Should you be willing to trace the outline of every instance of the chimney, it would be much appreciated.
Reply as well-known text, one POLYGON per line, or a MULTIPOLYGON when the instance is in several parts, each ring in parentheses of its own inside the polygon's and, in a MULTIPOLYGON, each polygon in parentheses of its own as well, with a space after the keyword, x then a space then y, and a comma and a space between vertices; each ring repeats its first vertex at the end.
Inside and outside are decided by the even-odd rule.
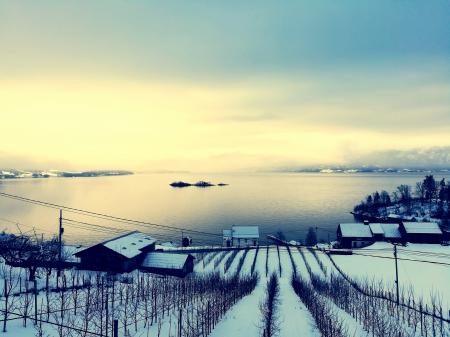
POLYGON ((364 225, 369 225, 369 221, 367 220, 365 220, 363 221, 364 225))

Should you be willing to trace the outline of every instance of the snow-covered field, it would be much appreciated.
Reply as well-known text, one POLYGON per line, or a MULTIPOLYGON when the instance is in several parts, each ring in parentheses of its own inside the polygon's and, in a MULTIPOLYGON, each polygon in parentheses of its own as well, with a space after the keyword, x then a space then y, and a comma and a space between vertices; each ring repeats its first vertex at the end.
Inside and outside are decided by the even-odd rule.
MULTIPOLYGON (((405 291, 412 289, 416 297, 422 297, 425 303, 429 303, 431 296, 436 296, 442 300, 444 309, 450 309, 450 246, 444 246, 433 244, 408 244, 407 247, 398 246, 398 259, 429 261, 433 263, 402 260, 398 260, 399 287, 405 291), (433 262, 443 263, 445 264, 437 264, 433 262)), ((382 280, 388 289, 395 287, 395 260, 393 260, 393 245, 383 242, 378 242, 368 247, 356 251, 359 255, 333 255, 333 259, 341 268, 344 272, 353 278, 373 280, 382 280)), ((325 262, 329 262, 327 257, 323 256, 325 262)))
MULTIPOLYGON (((225 278, 230 278, 235 275, 242 261, 241 269, 239 275, 250 275, 253 263, 255 263, 255 272, 259 274, 259 281, 253 291, 248 295, 243 297, 226 312, 208 336, 217 337, 237 336, 258 337, 262 334, 262 316, 260 307, 265 297, 268 278, 273 272, 279 276, 280 301, 277 310, 280 337, 303 336, 317 337, 322 336, 311 313, 297 295, 291 285, 294 268, 286 247, 279 247, 279 257, 275 245, 267 249, 261 246, 258 253, 253 248, 246 253, 243 249, 235 254, 231 252, 214 252, 205 254, 195 266, 194 275, 204 275, 217 270, 225 278)), ((430 293, 438 294, 446 313, 449 307, 450 297, 450 265, 400 260, 398 265, 400 286, 405 289, 413 288, 415 296, 420 297, 427 303, 430 293)), ((377 243, 371 246, 355 252, 360 255, 333 255, 332 258, 345 274, 356 280, 371 279, 383 281, 386 287, 393 288, 395 275, 394 260, 386 258, 392 256, 392 246, 385 243, 377 243)), ((338 274, 329 257, 320 251, 316 252, 317 259, 308 249, 301 249, 302 253, 295 247, 291 247, 292 258, 297 273, 309 283, 311 273, 325 280, 333 273, 338 274), (321 267, 316 259, 322 263, 321 267)), ((398 248, 399 258, 445 263, 450 263, 450 247, 435 245, 410 245, 398 248)), ((131 336, 178 336, 177 323, 177 310, 170 310, 165 316, 150 326, 145 327, 140 324, 130 332, 131 336)), ((368 334, 360 323, 326 296, 320 295, 323 300, 342 322, 349 336, 362 337, 368 334)), ((22 319, 8 321, 6 336, 19 337, 35 337, 37 332, 30 319, 25 329, 22 319)), ((61 336, 60 331, 43 322, 45 336, 61 336)), ((4 307, 0 300, 0 309, 4 307)), ((38 283, 43 286, 43 279, 38 283)), ((82 336, 81 332, 75 335, 82 336)), ((414 336, 420 336, 417 332, 414 336)))

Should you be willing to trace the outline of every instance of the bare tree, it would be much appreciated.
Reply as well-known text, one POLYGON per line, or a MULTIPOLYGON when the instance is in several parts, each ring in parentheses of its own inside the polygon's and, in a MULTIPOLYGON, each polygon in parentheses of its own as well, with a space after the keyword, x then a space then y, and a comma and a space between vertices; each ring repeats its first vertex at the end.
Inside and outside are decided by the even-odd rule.
POLYGON ((0 279, 3 279, 3 294, 4 300, 0 302, 4 304, 1 309, 3 312, 3 332, 6 332, 7 322, 12 313, 17 309, 17 297, 13 296, 12 297, 13 293, 17 288, 19 284, 19 278, 14 273, 13 268, 2 263, 0 263, 0 279))

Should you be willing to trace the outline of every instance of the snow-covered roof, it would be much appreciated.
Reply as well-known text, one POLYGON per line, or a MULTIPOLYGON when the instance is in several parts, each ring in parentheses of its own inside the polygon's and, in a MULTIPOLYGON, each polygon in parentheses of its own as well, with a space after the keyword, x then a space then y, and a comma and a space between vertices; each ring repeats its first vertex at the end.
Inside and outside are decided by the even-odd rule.
POLYGON ((386 239, 393 238, 401 238, 401 234, 399 230, 399 225, 395 223, 370 223, 369 225, 371 232, 375 235, 383 235, 386 239))
POLYGON ((259 238, 259 226, 232 226, 231 233, 233 238, 244 238, 242 239, 251 238, 259 238))
POLYGON ((156 239, 152 238, 152 237, 138 231, 134 231, 109 240, 105 241, 93 246, 78 251, 74 254, 76 255, 95 246, 101 245, 124 256, 128 258, 132 258, 142 253, 143 249, 155 243, 156 239))
POLYGON ((399 225, 395 223, 382 223, 381 226, 384 232, 384 237, 388 239, 391 238, 400 238, 402 237, 400 232, 399 229, 399 225))
POLYGON ((349 237, 368 238, 372 238, 372 233, 369 226, 362 223, 343 223, 339 225, 341 231, 342 237, 349 237))
POLYGON ((370 223, 369 226, 371 231, 374 235, 377 234, 384 234, 384 231, 381 223, 370 223))
POLYGON ((404 222, 403 225, 407 234, 442 234, 442 232, 438 224, 434 222, 404 222))
POLYGON ((151 252, 146 255, 144 260, 141 265, 141 267, 151 268, 172 269, 182 269, 190 255, 186 254, 166 253, 151 252))
POLYGON ((101 244, 106 247, 128 258, 132 258, 140 254, 144 248, 156 242, 155 239, 145 234, 138 231, 134 231, 119 237, 110 240, 101 244))

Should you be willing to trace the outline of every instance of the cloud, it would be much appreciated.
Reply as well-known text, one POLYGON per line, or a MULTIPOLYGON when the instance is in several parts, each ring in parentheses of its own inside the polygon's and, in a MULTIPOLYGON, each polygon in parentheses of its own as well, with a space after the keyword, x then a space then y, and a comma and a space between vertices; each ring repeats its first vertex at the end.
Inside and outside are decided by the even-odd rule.
POLYGON ((433 130, 450 131, 450 62, 431 65, 411 65, 399 67, 388 66, 380 68, 347 68, 328 73, 321 72, 301 74, 295 73, 281 77, 258 79, 246 83, 248 95, 242 95, 228 101, 214 116, 219 120, 231 122, 267 123, 280 122, 308 126, 312 128, 324 127, 339 128, 351 128, 393 133, 416 132, 421 133, 433 130))
POLYGON ((392 150, 371 152, 371 153, 354 158, 348 158, 348 165, 374 165, 384 167, 407 168, 432 168, 436 169, 443 168, 447 169, 450 168, 450 146, 442 147, 419 148, 408 150, 392 150))
MULTIPOLYGON (((418 147, 450 145, 450 28, 448 21, 450 10, 447 1, 439 0, 431 4, 418 0, 339 3, 329 0, 324 2, 298 1, 263 1, 257 5, 237 1, 198 3, 176 1, 164 3, 117 1, 62 2, 25 0, 20 2, 0 2, 0 112, 7 125, 0 135, 2 150, 12 153, 55 159, 55 164, 65 161, 91 168, 140 168, 146 163, 157 162, 161 168, 184 170, 238 168, 274 165, 278 163, 320 163, 343 162, 346 156, 392 149, 402 150, 418 147)), ((12 166, 42 165, 38 162, 5 158, 12 166)))
POLYGON ((0 152, 0 169, 21 169, 26 170, 43 169, 41 170, 50 169, 71 169, 75 166, 64 160, 37 158, 33 156, 13 154, 4 152, 0 152))
POLYGON ((358 65, 368 65, 395 59, 399 65, 411 58, 447 58, 450 50, 448 18, 450 11, 447 1, 440 0, 426 3, 418 0, 405 2, 399 1, 353 2, 345 4, 335 2, 287 1, 281 6, 278 1, 263 1, 257 4, 233 1, 200 3, 188 3, 184 1, 152 2, 97 1, 58 3, 46 1, 1 2, 0 7, 0 42, 3 47, 0 56, 3 76, 43 75, 67 73, 82 73, 86 76, 106 76, 147 79, 180 78, 211 83, 228 80, 243 79, 259 74, 289 73, 294 70, 329 69, 358 65))

